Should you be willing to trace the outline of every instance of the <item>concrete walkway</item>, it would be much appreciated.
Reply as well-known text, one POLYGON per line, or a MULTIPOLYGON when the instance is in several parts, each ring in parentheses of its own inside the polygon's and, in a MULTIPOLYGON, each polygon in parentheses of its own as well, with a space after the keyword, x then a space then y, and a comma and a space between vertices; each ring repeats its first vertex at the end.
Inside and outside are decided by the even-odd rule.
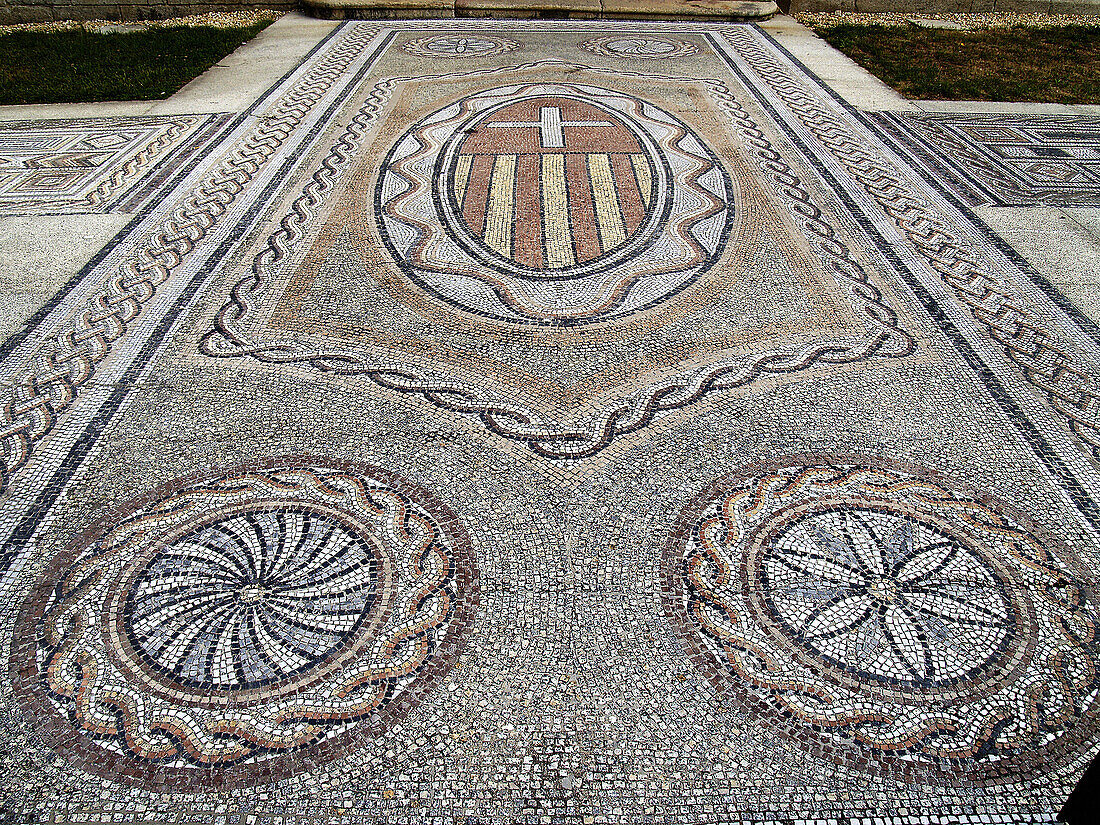
POLYGON ((1100 743, 1096 582, 1100 539, 1100 107, 906 102, 785 16, 757 25, 567 21, 326 22, 290 14, 166 102, 0 108, 0 319, 5 399, 0 472, 4 795, 0 817, 15 822, 877 822, 1049 823, 1100 743))

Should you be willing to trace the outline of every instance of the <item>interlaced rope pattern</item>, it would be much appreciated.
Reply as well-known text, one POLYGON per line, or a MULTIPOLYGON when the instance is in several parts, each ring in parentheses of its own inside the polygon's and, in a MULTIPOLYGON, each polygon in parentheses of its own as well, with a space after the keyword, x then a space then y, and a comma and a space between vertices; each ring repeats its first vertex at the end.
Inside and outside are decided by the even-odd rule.
POLYGON ((237 196, 268 161, 376 34, 374 29, 356 29, 334 47, 302 81, 294 86, 257 124, 253 131, 236 145, 219 165, 149 236, 86 305, 83 311, 45 339, 19 379, 9 388, 0 423, 0 492, 10 488, 12 474, 26 464, 36 444, 53 429, 58 416, 73 403, 79 392, 156 291, 219 221, 237 196))
POLYGON ((88 205, 97 207, 107 202, 110 197, 129 180, 150 164, 152 160, 165 149, 174 143, 176 139, 195 123, 196 117, 172 122, 156 136, 156 138, 126 160, 123 164, 112 170, 111 174, 94 189, 84 197, 88 205))
POLYGON ((724 37, 821 143, 865 189, 904 234, 914 248, 951 289, 1032 384, 1045 393, 1052 407, 1065 418, 1070 428, 1096 459, 1100 459, 1100 401, 1093 376, 1073 365, 1073 357, 1055 343, 1054 337, 1036 316, 1011 298, 1005 286, 979 263, 978 255, 967 249, 939 215, 909 187, 893 165, 869 148, 866 140, 854 133, 841 117, 824 107, 780 61, 768 53, 747 30, 730 30, 724 37))
MULTIPOLYGON (((849 363, 875 356, 900 357, 910 354, 914 345, 910 336, 898 326, 898 319, 813 202, 806 189, 723 82, 705 80, 706 87, 734 121, 744 141, 809 237, 815 240, 832 272, 850 285, 863 310, 868 331, 856 344, 829 340, 791 351, 768 351, 711 366, 654 384, 606 409, 583 426, 545 423, 536 413, 501 398, 481 387, 457 382, 408 368, 383 367, 370 353, 351 348, 319 349, 298 341, 255 342, 242 327, 278 269, 305 235, 325 192, 335 185, 338 175, 378 109, 374 101, 389 93, 385 81, 378 83, 367 102, 308 183, 254 262, 252 273, 234 286, 229 303, 216 315, 215 328, 203 339, 202 350, 212 356, 249 356, 268 363, 305 363, 327 372, 365 375, 376 384, 399 392, 417 395, 447 411, 477 416, 491 432, 506 438, 525 442, 536 454, 553 459, 579 459, 602 451, 617 437, 644 428, 661 412, 687 406, 716 391, 747 385, 763 375, 798 372, 818 363, 849 363)), ((579 69, 576 65, 550 59, 507 69, 509 74, 540 67, 579 69)), ((642 77, 624 71, 615 74, 642 77)), ((469 74, 497 73, 501 70, 469 74)))

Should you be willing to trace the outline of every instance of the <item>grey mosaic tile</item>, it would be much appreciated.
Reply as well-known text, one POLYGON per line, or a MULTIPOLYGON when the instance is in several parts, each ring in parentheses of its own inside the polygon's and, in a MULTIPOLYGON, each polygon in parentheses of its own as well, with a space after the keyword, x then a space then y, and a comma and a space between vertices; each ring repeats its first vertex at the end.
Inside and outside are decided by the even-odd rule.
POLYGON ((1100 205, 1100 119, 1055 114, 1046 116, 915 113, 878 113, 875 118, 907 147, 914 162, 966 197, 971 204, 1024 205, 1100 205))
POLYGON ((5 818, 41 822, 453 822, 1048 823, 1097 745, 1100 440, 1095 386, 1100 335, 954 199, 927 182, 883 125, 845 104, 756 26, 429 21, 344 24, 200 153, 118 238, 4 344, 0 614, 7 666, 0 699, 5 818))

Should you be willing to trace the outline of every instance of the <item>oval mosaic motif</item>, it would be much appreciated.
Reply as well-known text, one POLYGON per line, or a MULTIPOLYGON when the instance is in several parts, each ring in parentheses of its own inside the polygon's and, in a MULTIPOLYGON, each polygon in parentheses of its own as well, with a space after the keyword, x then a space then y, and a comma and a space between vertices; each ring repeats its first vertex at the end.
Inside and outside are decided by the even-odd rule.
POLYGON ((416 56, 451 58, 475 58, 503 54, 518 48, 519 44, 508 39, 483 35, 472 36, 450 35, 421 37, 408 41, 402 48, 407 52, 416 56))
POLYGON ((302 759, 291 755, 308 748, 310 763, 338 755, 356 738, 376 734, 419 701, 453 664, 477 599, 476 576, 465 533, 443 506, 424 493, 381 471, 289 465, 173 485, 164 496, 134 506, 129 516, 55 560, 22 609, 11 661, 16 690, 65 752, 85 768, 141 782, 219 782, 243 786, 292 774, 302 759))
POLYGON ((697 53, 697 48, 690 43, 667 38, 608 35, 585 41, 581 44, 583 48, 593 53, 605 56, 638 59, 660 59, 689 56, 697 53))
POLYGON ((881 468, 838 464, 793 466, 721 480, 687 508, 666 549, 667 610, 702 666, 747 709, 815 751, 872 771, 929 777, 982 779, 1049 769, 1049 760, 1094 732, 1100 675, 1095 657, 1097 607, 1089 601, 1084 581, 1063 555, 997 509, 920 476, 881 468))
POLYGON ((617 318, 667 300, 712 266, 722 252, 733 218, 732 182, 713 152, 678 119, 643 100, 608 89, 562 84, 536 84, 496 88, 459 100, 419 121, 399 140, 387 158, 375 192, 381 233, 393 256, 414 281, 448 303, 474 313, 519 323, 576 324, 617 318))

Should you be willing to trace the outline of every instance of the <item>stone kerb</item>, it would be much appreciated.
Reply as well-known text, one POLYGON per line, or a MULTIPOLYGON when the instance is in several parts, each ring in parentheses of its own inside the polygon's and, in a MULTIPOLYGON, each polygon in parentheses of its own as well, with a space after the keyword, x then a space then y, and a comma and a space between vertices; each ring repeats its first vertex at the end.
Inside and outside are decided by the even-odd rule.
POLYGON ((375 19, 408 17, 431 18, 522 18, 560 19, 621 19, 719 22, 759 20, 770 18, 780 10, 773 0, 303 0, 303 8, 309 14, 328 19, 375 19))
POLYGON ((252 0, 169 0, 0 0, 0 24, 36 23, 69 20, 144 20, 180 17, 210 12, 266 8, 285 10, 300 8, 313 16, 328 19, 498 18, 648 19, 711 22, 767 19, 779 11, 773 0, 301 0, 269 0, 263 3, 252 0))

